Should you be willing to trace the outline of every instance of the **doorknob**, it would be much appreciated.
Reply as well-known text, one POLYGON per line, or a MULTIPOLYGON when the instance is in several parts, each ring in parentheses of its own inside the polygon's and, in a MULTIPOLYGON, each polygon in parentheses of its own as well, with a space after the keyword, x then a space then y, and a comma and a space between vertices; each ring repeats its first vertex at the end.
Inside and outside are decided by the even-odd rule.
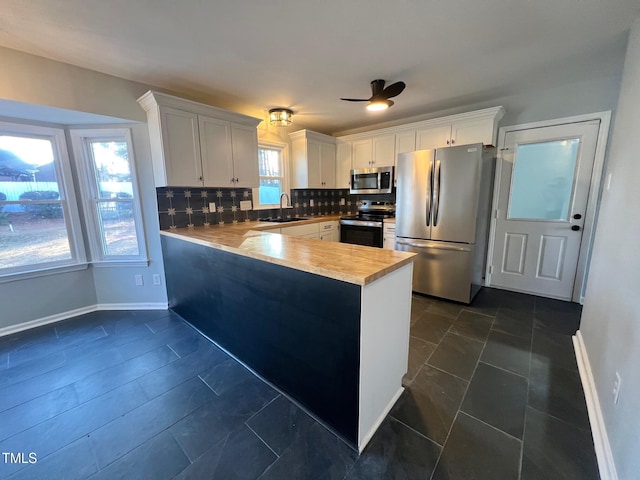
POLYGON ((574 219, 578 220, 582 218, 582 215, 580 214, 574 214, 573 217, 574 219))
POLYGON ((574 231, 578 231, 580 230, 580 226, 576 225, 572 225, 574 226, 571 226, 571 230, 574 231))

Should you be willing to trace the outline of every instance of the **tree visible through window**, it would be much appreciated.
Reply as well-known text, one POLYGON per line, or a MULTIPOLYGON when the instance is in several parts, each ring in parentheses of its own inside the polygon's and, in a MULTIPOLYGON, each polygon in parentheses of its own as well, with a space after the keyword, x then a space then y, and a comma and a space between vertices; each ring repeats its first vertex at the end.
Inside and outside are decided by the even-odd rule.
POLYGON ((139 198, 132 155, 130 132, 126 129, 104 129, 100 130, 75 130, 71 132, 78 163, 82 165, 87 186, 83 195, 91 236, 90 241, 93 261, 107 260, 128 261, 144 260, 145 254, 142 240, 141 221, 139 209, 139 198))
POLYGON ((68 168, 62 168, 68 161, 64 147, 64 135, 62 130, 2 123, 0 127, 0 274, 14 273, 46 267, 77 263, 79 257, 73 232, 72 217, 76 212, 71 213, 64 181, 70 183, 68 168))
POLYGON ((94 187, 96 190, 95 205, 101 233, 101 242, 104 256, 139 256, 138 242, 135 225, 133 201, 133 189, 127 143, 123 141, 99 141, 88 141, 91 154, 95 177, 94 187))

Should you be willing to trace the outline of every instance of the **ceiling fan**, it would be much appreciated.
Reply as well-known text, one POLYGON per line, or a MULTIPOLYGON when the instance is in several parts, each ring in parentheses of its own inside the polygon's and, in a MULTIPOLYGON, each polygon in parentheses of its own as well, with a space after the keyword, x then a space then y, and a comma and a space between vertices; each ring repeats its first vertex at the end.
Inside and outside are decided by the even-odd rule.
POLYGON ((405 88, 405 83, 401 81, 391 84, 385 88, 385 80, 378 79, 371 82, 372 97, 365 99, 340 98, 341 100, 353 102, 370 102, 366 108, 371 111, 385 110, 394 104, 394 102, 388 99, 399 95, 405 88))

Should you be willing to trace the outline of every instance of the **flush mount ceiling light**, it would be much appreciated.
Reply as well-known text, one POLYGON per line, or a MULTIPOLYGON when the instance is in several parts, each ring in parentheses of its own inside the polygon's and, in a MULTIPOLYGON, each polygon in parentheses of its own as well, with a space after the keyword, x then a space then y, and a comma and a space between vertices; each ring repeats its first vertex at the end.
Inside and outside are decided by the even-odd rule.
POLYGON ((269 121, 271 125, 282 126, 288 126, 292 124, 293 111, 289 109, 285 108, 274 108, 269 110, 269 121))

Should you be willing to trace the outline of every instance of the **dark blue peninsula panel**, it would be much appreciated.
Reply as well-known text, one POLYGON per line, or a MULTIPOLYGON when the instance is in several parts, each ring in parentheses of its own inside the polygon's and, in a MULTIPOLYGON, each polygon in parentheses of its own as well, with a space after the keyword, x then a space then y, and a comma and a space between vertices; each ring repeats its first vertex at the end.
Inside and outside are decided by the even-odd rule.
POLYGON ((308 409, 357 448, 359 444, 359 417, 361 314, 362 286, 306 272, 168 236, 162 235, 162 245, 170 307, 207 336, 308 409))

